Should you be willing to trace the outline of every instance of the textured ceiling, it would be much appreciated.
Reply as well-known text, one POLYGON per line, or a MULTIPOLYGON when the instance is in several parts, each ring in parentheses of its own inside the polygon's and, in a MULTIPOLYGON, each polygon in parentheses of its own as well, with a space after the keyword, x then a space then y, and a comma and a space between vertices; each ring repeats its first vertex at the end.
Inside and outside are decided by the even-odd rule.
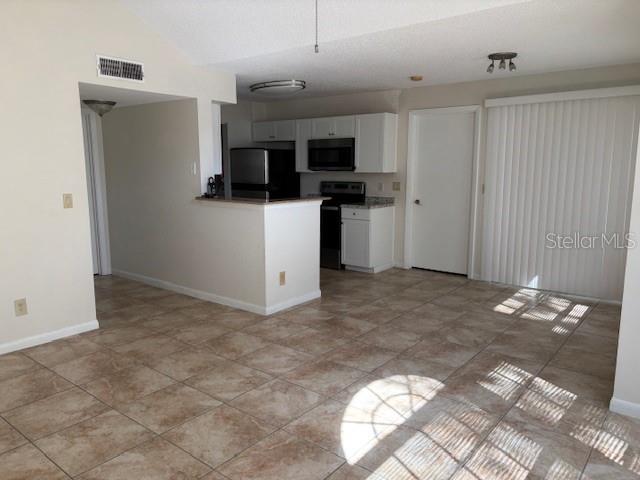
POLYGON ((486 54, 495 51, 518 51, 518 75, 640 61, 640 28, 636 27, 640 14, 639 0, 319 0, 320 54, 313 54, 314 0, 121 0, 139 17, 185 52, 194 63, 235 72, 238 76, 238 95, 245 98, 263 98, 248 94, 247 85, 258 81, 291 78, 307 80, 308 88, 297 96, 312 96, 381 89, 402 88, 491 78, 515 74, 496 70, 493 76, 486 73, 486 54), (425 79, 417 84, 408 80, 410 74, 421 74, 425 79))

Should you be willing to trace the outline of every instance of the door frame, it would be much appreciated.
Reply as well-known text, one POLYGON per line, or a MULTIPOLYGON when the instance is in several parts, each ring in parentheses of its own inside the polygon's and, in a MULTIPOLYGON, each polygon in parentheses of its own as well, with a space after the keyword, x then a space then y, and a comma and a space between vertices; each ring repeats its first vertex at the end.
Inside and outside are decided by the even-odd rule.
POLYGON ((468 249, 467 277, 475 278, 474 266, 477 253, 476 242, 479 237, 479 210, 483 193, 480 172, 481 131, 482 105, 467 105, 450 107, 409 110, 408 142, 406 182, 404 243, 404 257, 403 261, 404 267, 408 269, 413 267, 413 222, 415 187, 414 183, 417 159, 417 119, 422 116, 458 113, 474 113, 474 134, 472 168, 471 196, 468 249))
POLYGON ((81 109, 83 136, 88 135, 88 148, 85 148, 85 160, 87 180, 93 185, 93 196, 88 188, 87 192, 89 208, 94 208, 95 217, 96 239, 98 251, 98 275, 108 275, 112 274, 108 219, 106 179, 104 159, 101 117, 83 105, 81 109))

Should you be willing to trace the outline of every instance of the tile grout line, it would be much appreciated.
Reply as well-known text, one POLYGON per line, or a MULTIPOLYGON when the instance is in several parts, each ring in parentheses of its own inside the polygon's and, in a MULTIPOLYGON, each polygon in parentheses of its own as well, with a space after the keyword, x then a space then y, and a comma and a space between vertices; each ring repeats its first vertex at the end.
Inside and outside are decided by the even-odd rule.
MULTIPOLYGON (((215 399, 216 401, 220 401, 222 405, 223 404, 235 409, 236 407, 233 406, 224 401, 221 401, 207 393, 202 391, 197 388, 190 385, 186 385, 183 381, 188 379, 184 379, 181 381, 179 381, 161 372, 160 372, 149 365, 145 364, 144 361, 141 362, 136 365, 142 365, 172 379, 175 383, 173 383, 173 384, 163 388, 155 391, 143 396, 133 400, 129 403, 140 401, 141 399, 158 392, 166 388, 170 388, 173 385, 180 384, 185 385, 190 388, 194 388, 198 391, 210 397, 215 399)), ((441 296, 447 295, 464 287, 464 285, 469 283, 470 282, 465 282, 465 284, 462 284, 454 288, 450 292, 442 293, 436 296, 437 297, 430 298, 430 300, 415 307, 406 311, 404 311, 395 316, 394 318, 390 319, 386 322, 379 324, 375 324, 374 328, 370 329, 373 330, 382 326, 387 325, 400 316, 410 311, 412 311, 427 303, 430 303, 437 298, 441 296)), ((269 435, 263 438, 267 438, 275 433, 285 429, 290 423, 305 415, 307 413, 315 408, 322 403, 330 399, 333 400, 333 396, 324 396, 326 395, 319 393, 321 392, 314 392, 320 394, 321 398, 319 402, 315 404, 307 410, 306 410, 298 416, 291 420, 286 424, 284 426, 280 427, 273 432, 269 435)), ((312 363, 319 361, 317 357, 321 355, 326 355, 327 353, 323 354, 321 354, 315 355, 313 359, 309 359, 309 361, 307 362, 303 362, 303 363, 288 371, 277 375, 274 375, 268 372, 264 372, 273 377, 271 381, 277 379, 278 379, 305 389, 306 391, 306 388, 295 384, 296 383, 289 382, 285 379, 281 377, 286 376, 289 372, 294 370, 304 365, 312 363)), ((459 371, 461 369, 470 362, 478 355, 483 352, 487 350, 488 346, 494 342, 490 342, 486 345, 477 353, 466 362, 448 375, 445 379, 445 380, 449 378, 459 371)), ((573 329, 570 335, 567 336, 567 339, 559 345, 558 349, 554 351, 553 355, 550 357, 540 370, 540 371, 544 370, 560 350, 566 343, 570 337, 574 334, 576 329, 573 329)), ((78 388, 92 396, 102 403, 105 404, 101 400, 93 395, 89 392, 84 389, 81 384, 74 384, 76 383, 70 381, 71 386, 67 389, 62 390, 52 395, 54 395, 65 392, 71 390, 74 386, 78 388)), ((192 417, 185 421, 179 424, 172 426, 170 430, 184 424, 193 419, 205 414, 218 407, 220 405, 213 407, 212 407, 194 417, 192 417)), ((388 282, 388 284, 398 288, 402 287, 403 291, 413 287, 405 285, 401 285, 390 282, 388 282)), ((364 333, 354 337, 349 338, 348 342, 349 341, 361 341, 360 338, 366 335, 367 335, 368 331, 364 333)), ((395 353, 394 358, 384 363, 386 364, 406 352, 409 349, 405 349, 400 352, 393 352, 395 353)), ((507 413, 512 410, 513 406, 517 401, 524 393, 523 391, 518 397, 514 403, 504 415, 498 420, 498 424, 507 413)), ((42 364, 36 360, 31 358, 26 355, 29 358, 45 368, 53 372, 54 374, 59 375, 59 374, 48 367, 42 364)), ((320 445, 317 444, 304 439, 299 439, 301 440, 316 445, 320 448, 329 452, 334 453, 327 449, 326 449, 320 445)), ((43 400, 52 396, 51 394, 49 397, 45 397, 43 398, 18 407, 15 408, 20 408, 24 406, 29 405, 38 401, 43 400)), ((121 412, 116 408, 109 405, 105 405, 109 408, 111 408, 117 412, 129 418, 131 418, 126 415, 121 412)), ((113 348, 109 348, 113 346, 105 346, 96 344, 102 348, 104 348, 114 352, 113 348)), ((358 382, 360 380, 358 379, 353 382, 349 385, 340 391, 343 391, 347 389, 352 385, 358 382)), ((226 360, 239 365, 244 365, 241 363, 236 360, 224 359, 226 360)), ((373 373, 371 372, 357 369, 355 369, 360 371, 364 374, 366 375, 370 375, 373 373)), ((169 336, 169 337, 174 338, 176 338, 166 333, 165 334, 166 330, 161 332, 156 332, 158 333, 169 336)), ((178 311, 182 308, 189 308, 187 307, 176 307, 171 311, 178 311)), ((154 438, 158 437, 158 436, 162 437, 162 434, 156 434, 156 433, 152 431, 154 438)), ((241 329, 235 330, 233 331, 242 331, 247 328, 250 328, 250 326, 246 326, 241 329)), ((367 304, 367 300, 364 300, 359 302, 360 303, 364 306, 367 304)), ((328 351, 330 352, 334 351, 342 347, 338 346, 328 351)), ((117 370, 119 371, 124 370, 127 368, 132 368, 137 364, 135 364, 130 367, 126 367, 122 369, 117 370)), ((257 418, 241 410, 239 411, 241 411, 245 414, 253 418, 257 418)), ((339 316, 346 315, 343 313, 334 313, 334 315, 341 315, 339 316)), ((26 437, 27 442, 33 444, 34 442, 27 438, 26 437)), ((472 458, 471 457, 475 451, 475 450, 469 454, 469 458, 472 458)), ((277 344, 279 344, 268 339, 266 340, 270 342, 271 343, 277 344)), ((99 378, 104 378, 104 376, 102 377, 96 377, 96 379, 90 380, 89 381, 97 380, 99 378)), ((76 424, 72 425, 64 428, 64 429, 58 431, 62 431, 76 424)), ((399 290, 395 293, 391 296, 399 294, 400 290, 399 290)), ((270 316, 265 318, 265 320, 269 318, 273 318, 275 316, 270 316)), ((344 461, 341 465, 336 468, 336 470, 340 468, 344 463, 344 461)), ((237 398, 247 392, 244 392, 244 393, 233 398, 237 398)), ((423 280, 419 282, 416 284, 424 283, 422 282, 427 280, 423 280)), ((139 424, 140 423, 134 420, 136 419, 130 419, 133 421, 139 424)), ((200 320, 194 317, 193 320, 195 321, 200 320)), ((185 347, 185 349, 179 351, 183 351, 188 349, 188 347, 185 347)), ((128 328, 125 326, 121 327, 118 328, 128 328)), ((116 373, 115 371, 113 374, 108 375, 106 376, 110 376, 116 373)), ((16 428, 17 431, 21 433, 19 429, 16 428)), ((144 425, 142 425, 144 428, 148 430, 144 425)), ((328 475, 330 476, 334 473, 333 472, 328 475)), ((506 326, 505 330, 510 327, 506 326)), ((590 453, 590 455, 593 450, 593 448, 592 448, 590 453)), ((260 369, 256 369, 257 371, 261 371, 260 369)), ((81 421, 85 421, 89 419, 85 419, 81 421)), ((297 438, 300 438, 295 435, 293 435, 297 438)), ((384 283, 383 280, 382 278, 381 282, 384 283)), ((347 311, 346 316, 348 316, 348 312, 347 311)), ((489 431, 490 434, 493 429, 489 431)), ((179 449, 181 447, 175 446, 179 449)), ((143 338, 147 338, 147 336, 145 337, 140 337, 143 338)), ((254 367, 247 367, 250 368, 256 368, 254 367)), ((13 426, 9 421, 8 423, 13 426)), ((422 338, 425 335, 421 335, 422 338)), ((88 339, 86 340, 90 341, 92 340, 88 339)), ((140 340, 138 339, 137 339, 133 341, 140 340)), ((58 432, 54 432, 53 434, 57 433, 58 432)), ((147 442, 143 442, 140 444, 145 443, 147 442)), ((154 335, 153 333, 149 335, 154 335)), ((525 390, 529 387, 526 387, 525 389, 525 390)), ((262 421, 264 420, 256 419, 262 421)), ((133 343, 131 342, 126 342, 129 343, 133 343)), ((1 418, 3 416, 1 415, 0 415, 1 418)), ((307 328, 311 328, 313 327, 309 327, 307 328)), ((177 353, 179 352, 175 352, 173 353, 177 353)), ((65 378, 65 380, 69 380, 67 379, 65 378)), ((91 417, 89 418, 93 418, 95 417, 91 417)), ((251 445, 255 445, 255 443, 251 445)), ((15 448, 19 448, 21 447, 17 447, 15 448)), ((131 448, 135 448, 137 447, 133 447, 131 448)), ((199 461, 201 460, 195 459, 199 461)), ((97 467, 93 467, 91 468, 95 468, 97 467)), ((263 440, 262 438, 260 441, 263 440)), ((157 314, 160 315, 162 314, 157 314)), ((280 341, 282 340, 277 340, 280 341)), ((187 377, 190 378, 192 377, 187 377)), ((167 432, 162 432, 165 433, 167 432)), ((252 447, 247 447, 250 448, 252 447)), ((343 457, 338 457, 341 458, 343 457)))
MULTIPOLYGON (((452 476, 463 469, 470 461, 490 435, 504 419, 509 414, 529 388, 527 385, 505 413, 500 418, 496 424, 492 427, 475 448, 472 449, 467 458, 455 471, 452 476)), ((544 370, 561 349, 568 341, 578 327, 576 327, 559 346, 549 358, 535 376, 536 377, 544 370)), ((592 447, 587 458, 586 462, 588 461, 594 448, 592 447)), ((581 477, 587 464, 585 463, 581 472, 581 477)))
MULTIPOLYGON (((241 454, 261 441, 269 437, 278 432, 283 431, 287 434, 295 437, 302 441, 307 442, 308 442, 308 441, 304 439, 300 439, 297 435, 293 435, 288 432, 284 430, 286 426, 295 421, 306 414, 307 413, 315 408, 322 403, 326 402, 328 400, 332 398, 330 397, 325 397, 325 395, 322 395, 322 400, 303 412, 302 413, 291 420, 286 424, 282 426, 281 426, 268 435, 254 443, 245 449, 239 452, 232 457, 216 467, 212 467, 208 464, 195 457, 190 453, 181 448, 180 446, 175 444, 169 440, 163 437, 163 434, 178 427, 179 426, 184 424, 209 412, 218 407, 218 406, 210 408, 206 412, 202 412, 202 413, 183 422, 177 425, 173 426, 168 430, 162 434, 157 434, 153 431, 149 429, 144 425, 141 424, 136 420, 121 412, 116 408, 105 403, 90 392, 84 389, 82 385, 83 385, 89 382, 85 382, 82 384, 76 384, 73 382, 69 382, 73 385, 90 395, 97 399, 99 401, 118 413, 133 421, 150 432, 153 436, 154 437, 149 440, 144 442, 142 442, 134 446, 130 449, 124 451, 115 456, 110 458, 99 464, 92 467, 88 470, 79 474, 80 475, 94 469, 95 468, 97 468, 107 462, 123 454, 155 439, 159 437, 173 445, 193 458, 197 461, 202 463, 208 467, 213 469, 214 471, 218 468, 231 461, 241 454)), ((262 422, 264 421, 256 417, 253 417, 253 415, 249 414, 243 410, 240 410, 233 406, 223 401, 222 400, 222 404, 224 404, 241 412, 248 415, 253 418, 255 418, 260 421, 262 422)), ((272 381, 278 379, 299 387, 301 387, 288 381, 284 379, 279 376, 273 376, 273 379, 269 381, 272 381)), ((151 369, 161 374, 166 376, 165 374, 156 370, 152 367, 144 363, 142 360, 139 364, 151 369)), ((134 400, 128 403, 131 403, 141 400, 141 399, 163 389, 159 389, 144 396, 134 400)), ((312 444, 317 446, 317 447, 321 448, 325 451, 334 455, 336 455, 334 453, 317 444, 314 442, 310 442, 312 444)), ((169 376, 167 377, 172 379, 176 381, 176 382, 191 388, 195 388, 185 384, 184 383, 183 381, 179 381, 169 376)), ((100 346, 107 349, 115 353, 119 352, 115 352, 111 347, 113 346, 100 346)), ((203 392, 200 390, 196 388, 196 390, 219 401, 221 401, 220 400, 213 397, 205 392, 203 392)), ((135 365, 135 364, 130 367, 126 367, 122 369, 116 371, 114 374, 118 372, 119 371, 125 370, 128 368, 132 368, 137 365, 135 365)), ((53 433, 52 435, 59 432, 66 430, 66 429, 72 427, 70 426, 53 433)), ((356 380, 344 389, 343 390, 347 389, 348 388, 359 380, 356 380)), ((336 470, 341 467, 345 462, 346 464, 346 460, 345 460, 338 466, 336 470)), ((62 468, 50 459, 53 463, 66 473, 68 473, 62 469, 62 468)), ((90 382, 105 377, 97 377, 96 379, 90 380, 88 381, 90 382)), ((226 359, 224 360, 230 361, 234 363, 238 363, 234 360, 226 359)), ((329 352, 337 350, 337 349, 341 347, 335 347, 335 348, 329 351, 329 352)), ((234 397, 234 399, 239 397, 244 394, 244 393, 234 397)), ((366 374, 371 374, 371 372, 366 372, 362 372, 366 374)), ((45 368, 49 369, 49 367, 43 365, 44 367, 45 368)), ((90 418, 96 418, 94 417, 101 415, 99 414, 95 416, 90 418)), ((81 421, 73 425, 77 425, 78 423, 82 423, 82 421, 81 421)), ((287 375, 285 374, 289 372, 285 372, 285 373, 280 375, 287 375)), ((343 457, 337 456, 337 458, 341 458, 343 457)), ((57 374, 55 371, 52 373, 57 374)), ((69 387, 71 388, 67 390, 69 390, 74 387, 69 387)), ((243 327, 244 328, 242 329, 247 328, 249 327, 243 327)), ((129 343, 133 343, 133 341, 131 342, 127 342, 129 343)), ((168 388, 170 386, 168 386, 164 388, 168 388)), ((110 376, 112 375, 106 375, 108 376, 106 377, 110 376)), ((37 448, 35 444, 33 445, 37 448)), ((141 337, 144 338, 148 338, 146 337, 141 337)), ((87 419, 83 420, 84 421, 89 419, 87 419)), ((179 352, 175 352, 173 353, 177 353, 179 352)), ((264 372, 262 373, 266 373, 268 372, 264 372)), ((65 378, 65 380, 69 380, 67 379, 65 378)), ((37 449, 41 451, 39 448, 37 449)), ((47 458, 49 458, 48 455, 47 458)), ((186 347, 185 350, 187 349, 186 347)))

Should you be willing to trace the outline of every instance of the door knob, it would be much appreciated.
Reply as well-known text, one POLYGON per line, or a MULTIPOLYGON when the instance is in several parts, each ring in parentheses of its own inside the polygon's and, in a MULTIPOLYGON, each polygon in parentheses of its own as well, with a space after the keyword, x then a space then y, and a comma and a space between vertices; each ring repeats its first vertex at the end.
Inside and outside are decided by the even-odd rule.
POLYGON ((414 199, 414 203, 417 205, 421 205, 421 203, 420 199, 416 199, 415 201, 414 199))

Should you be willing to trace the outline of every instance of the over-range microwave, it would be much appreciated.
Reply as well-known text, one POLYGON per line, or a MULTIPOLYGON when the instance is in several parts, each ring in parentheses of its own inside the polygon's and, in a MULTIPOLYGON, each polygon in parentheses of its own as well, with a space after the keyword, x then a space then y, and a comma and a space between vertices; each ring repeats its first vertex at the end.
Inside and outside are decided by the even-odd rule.
POLYGON ((318 171, 355 171, 355 138, 336 138, 334 139, 318 139, 308 140, 308 166, 309 170, 318 171))

